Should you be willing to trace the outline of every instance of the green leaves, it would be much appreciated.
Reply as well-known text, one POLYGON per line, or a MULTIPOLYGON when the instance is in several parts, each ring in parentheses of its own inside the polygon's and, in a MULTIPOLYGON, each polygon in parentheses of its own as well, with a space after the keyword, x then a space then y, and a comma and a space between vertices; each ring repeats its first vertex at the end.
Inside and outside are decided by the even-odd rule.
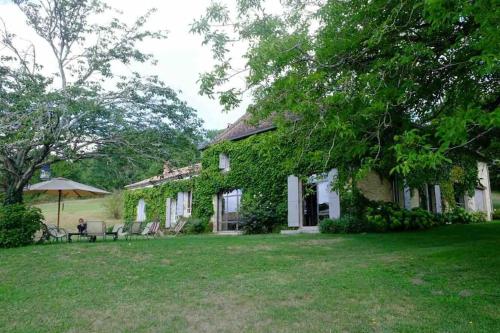
MULTIPOLYGON (((416 180, 414 186, 426 181, 422 172, 446 178, 451 166, 472 155, 479 159, 494 160, 498 145, 500 93, 499 24, 497 7, 493 1, 442 1, 438 0, 390 1, 355 1, 329 1, 315 6, 307 1, 288 1, 281 3, 281 16, 269 14, 266 2, 240 1, 237 21, 233 21, 232 38, 246 41, 248 46, 246 81, 254 96, 253 114, 260 119, 272 116, 284 119, 280 126, 294 136, 299 152, 291 164, 300 165, 309 161, 314 164, 323 158, 325 167, 334 166, 356 178, 370 167, 387 176, 398 174, 416 180)), ((219 84, 227 85, 228 81, 212 80, 204 83, 214 92, 219 84)), ((224 98, 221 102, 233 106, 234 99, 224 98)), ((232 67, 226 63, 224 72, 226 77, 232 67)), ((215 27, 208 27, 202 34, 206 35, 215 27)))

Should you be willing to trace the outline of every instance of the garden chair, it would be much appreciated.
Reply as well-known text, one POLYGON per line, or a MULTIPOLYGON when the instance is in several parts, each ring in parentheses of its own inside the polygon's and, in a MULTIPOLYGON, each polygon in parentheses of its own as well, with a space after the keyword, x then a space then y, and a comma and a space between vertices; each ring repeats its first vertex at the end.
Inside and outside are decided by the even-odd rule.
POLYGON ((106 224, 102 221, 86 221, 87 225, 86 234, 89 236, 93 236, 95 241, 95 237, 102 236, 105 241, 106 237, 106 224))
POLYGON ((127 235, 125 235, 126 239, 132 238, 135 234, 135 236, 139 236, 142 235, 143 227, 142 229, 143 223, 144 222, 130 222, 128 226, 127 235))
POLYGON ((129 233, 129 225, 127 224, 118 224, 117 227, 118 225, 117 229, 118 237, 126 237, 129 233))
POLYGON ((113 240, 117 240, 120 235, 120 231, 121 233, 123 230, 124 224, 115 224, 112 229, 111 231, 107 231, 106 234, 106 235, 110 235, 113 236, 113 240))
POLYGON ((65 229, 61 228, 57 228, 57 226, 52 224, 49 224, 43 221, 42 225, 43 233, 45 234, 44 238, 49 241, 50 241, 51 238, 56 240, 56 242, 58 241, 62 241, 66 239, 67 239, 67 232, 65 229))
POLYGON ((151 236, 155 237, 159 233, 159 229, 160 225, 159 222, 150 222, 149 224, 148 222, 141 234, 141 235, 146 237, 147 239, 150 235, 151 236))

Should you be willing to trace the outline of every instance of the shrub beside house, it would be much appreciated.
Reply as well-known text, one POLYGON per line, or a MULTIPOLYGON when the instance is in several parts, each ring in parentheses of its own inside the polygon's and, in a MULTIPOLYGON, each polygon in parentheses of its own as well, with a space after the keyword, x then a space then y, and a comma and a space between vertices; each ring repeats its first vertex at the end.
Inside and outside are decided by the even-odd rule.
MULTIPOLYGON (((335 220, 346 214, 353 215, 357 208, 349 198, 349 191, 341 194, 331 187, 339 173, 333 165, 325 165, 323 159, 311 159, 294 162, 290 158, 300 153, 292 134, 278 129, 270 122, 263 121, 256 125, 249 124, 247 114, 216 137, 213 142, 202 148, 201 164, 175 169, 166 164, 163 174, 129 185, 125 195, 125 218, 129 220, 144 220, 159 219, 166 228, 172 228, 180 220, 193 216, 210 226, 210 231, 222 233, 232 233, 244 230, 251 232, 268 232, 282 227, 300 232, 317 232, 320 221, 328 219, 335 220)), ((401 179, 384 177, 373 171, 357 182, 357 187, 353 191, 368 202, 392 203, 394 207, 409 210, 417 208, 430 213, 441 213, 456 206, 463 207, 464 210, 484 212, 486 218, 491 219, 492 205, 488 169, 485 163, 477 162, 479 182, 474 192, 446 198, 443 192, 449 192, 448 188, 442 190, 442 185, 429 183, 418 189, 408 188, 401 179)))

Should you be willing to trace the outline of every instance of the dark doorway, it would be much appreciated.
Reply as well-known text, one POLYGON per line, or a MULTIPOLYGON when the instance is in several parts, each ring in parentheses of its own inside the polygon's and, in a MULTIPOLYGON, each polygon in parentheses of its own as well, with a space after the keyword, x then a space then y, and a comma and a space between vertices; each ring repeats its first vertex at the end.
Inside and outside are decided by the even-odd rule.
POLYGON ((310 184, 306 185, 304 193, 304 215, 303 226, 315 226, 318 224, 317 193, 317 189, 316 184, 310 184))

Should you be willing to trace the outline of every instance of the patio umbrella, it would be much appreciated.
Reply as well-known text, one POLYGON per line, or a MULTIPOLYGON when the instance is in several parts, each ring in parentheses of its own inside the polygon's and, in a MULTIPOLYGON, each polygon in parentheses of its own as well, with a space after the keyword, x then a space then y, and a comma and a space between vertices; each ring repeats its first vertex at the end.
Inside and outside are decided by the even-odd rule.
POLYGON ((63 178, 52 178, 54 179, 27 186, 24 190, 25 193, 45 193, 58 196, 58 204, 57 227, 59 230, 61 200, 62 196, 69 197, 97 196, 109 194, 109 192, 87 185, 63 178))

